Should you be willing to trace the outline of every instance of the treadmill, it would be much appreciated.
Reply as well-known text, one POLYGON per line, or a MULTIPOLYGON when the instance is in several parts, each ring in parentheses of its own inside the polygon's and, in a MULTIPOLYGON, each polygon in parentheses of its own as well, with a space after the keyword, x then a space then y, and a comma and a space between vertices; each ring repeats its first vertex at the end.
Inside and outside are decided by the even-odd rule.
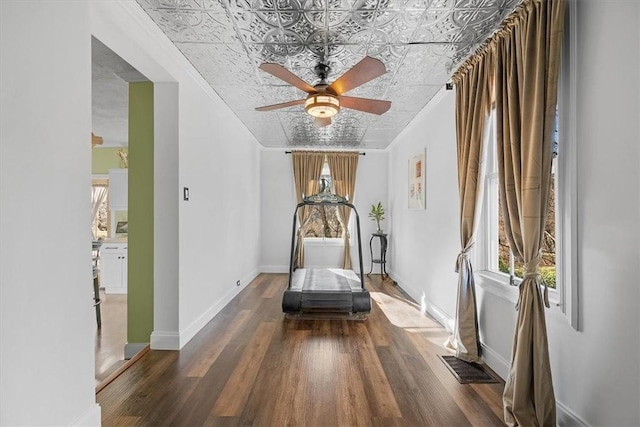
POLYGON ((328 193, 321 193, 316 195, 305 197, 302 202, 297 205, 293 217, 293 225, 288 286, 283 295, 282 306, 283 312, 288 315, 321 314, 339 314, 354 315, 360 318, 364 317, 371 311, 371 301, 369 291, 364 288, 364 279, 359 215, 355 207, 343 197, 328 193), (298 210, 305 206, 322 206, 331 205, 347 206, 356 214, 357 238, 360 271, 359 275, 352 270, 336 268, 295 268, 294 263, 297 228, 298 210))

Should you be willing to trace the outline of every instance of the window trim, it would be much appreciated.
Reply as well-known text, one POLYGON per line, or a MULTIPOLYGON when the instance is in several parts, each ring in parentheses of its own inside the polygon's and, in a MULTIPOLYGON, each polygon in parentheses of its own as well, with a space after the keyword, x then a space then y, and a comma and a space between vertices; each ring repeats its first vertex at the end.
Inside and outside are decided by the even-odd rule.
POLYGON ((566 3, 568 9, 565 18, 565 27, 566 31, 563 44, 560 73, 558 102, 560 106, 559 137, 562 142, 562 149, 561 154, 558 158, 558 177, 557 181, 558 207, 562 215, 556 215, 556 235, 560 237, 557 241, 556 258, 556 283, 560 282, 555 303, 575 330, 580 330, 579 309, 578 273, 577 268, 578 262, 577 251, 578 247, 577 230, 578 223, 577 212, 577 196, 578 190, 577 167, 577 123, 576 116, 577 98, 577 2, 571 1, 566 3))
MULTIPOLYGON (((567 12, 565 16, 565 36, 563 42, 559 81, 558 106, 559 104, 559 137, 561 148, 557 161, 558 170, 556 182, 556 289, 549 289, 550 302, 562 312, 574 330, 580 331, 579 314, 578 259, 577 253, 578 245, 577 231, 578 227, 577 202, 578 185, 577 172, 577 122, 576 118, 577 94, 577 2, 571 0, 567 5, 567 12)), ((495 160, 487 149, 487 174, 483 184, 485 193, 483 197, 482 216, 483 220, 477 230, 477 245, 474 251, 474 263, 479 267, 475 275, 477 284, 488 292, 513 303, 517 302, 519 296, 518 287, 521 281, 517 277, 514 284, 510 285, 509 275, 490 270, 491 262, 490 256, 492 252, 490 239, 491 225, 488 188, 488 183, 491 178, 491 166, 495 160)))

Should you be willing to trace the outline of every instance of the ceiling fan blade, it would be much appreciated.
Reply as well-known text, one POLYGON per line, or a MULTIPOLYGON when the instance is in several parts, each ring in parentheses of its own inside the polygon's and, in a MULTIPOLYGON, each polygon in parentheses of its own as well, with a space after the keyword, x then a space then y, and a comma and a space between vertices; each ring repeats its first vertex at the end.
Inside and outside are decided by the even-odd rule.
POLYGON ((269 111, 293 106, 302 104, 305 102, 305 98, 300 100, 290 101, 282 103, 265 106, 260 107, 256 107, 255 110, 260 111, 269 111))
POLYGON ((92 131, 91 135, 92 137, 92 141, 91 143, 92 147, 96 145, 102 145, 103 143, 103 137, 102 137, 95 135, 92 131))
POLYGON ((352 97, 344 96, 339 97, 341 107, 352 109, 375 114, 380 115, 384 113, 390 109, 391 105, 391 101, 377 100, 373 99, 352 97))
POLYGON ((328 118, 316 117, 314 123, 316 127, 324 127, 330 125, 332 122, 331 118, 328 118))
POLYGON ((360 61, 335 81, 327 88, 328 91, 340 95, 382 75, 386 73, 385 65, 380 61, 374 58, 367 56, 360 61))
POLYGON ((264 63, 259 66, 259 68, 268 73, 300 89, 305 92, 310 93, 315 93, 316 91, 313 87, 285 68, 279 64, 275 63, 264 63))

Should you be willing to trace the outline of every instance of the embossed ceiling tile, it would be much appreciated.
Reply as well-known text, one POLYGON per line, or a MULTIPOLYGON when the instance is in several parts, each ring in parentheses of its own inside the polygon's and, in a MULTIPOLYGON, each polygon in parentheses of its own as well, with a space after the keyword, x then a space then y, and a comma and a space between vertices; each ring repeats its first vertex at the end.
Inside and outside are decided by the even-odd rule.
POLYGON ((380 3, 383 3, 384 0, 380 1, 381 0, 360 0, 355 3, 354 2, 353 8, 359 10, 373 10, 377 9, 380 3))
POLYGON ((331 9, 327 10, 319 10, 305 11, 304 15, 307 22, 315 28, 325 28, 332 29, 347 22, 349 19, 353 19, 353 13, 349 10, 340 10, 331 9))
POLYGON ((433 86, 417 86, 413 85, 409 86, 400 85, 396 85, 391 88, 389 98, 392 103, 394 112, 399 112, 406 111, 415 113, 421 110, 438 92, 442 87, 441 85, 433 86))
POLYGON ((455 73, 455 69, 468 57, 476 50, 477 46, 475 45, 464 46, 453 50, 449 63, 450 65, 448 69, 455 73))
MULTIPOLYGON (((251 29, 252 24, 254 24, 254 21, 259 21, 250 11, 234 8, 236 9, 228 9, 227 12, 231 18, 230 18, 236 27, 242 30, 246 30, 251 29)), ((261 31, 262 33, 266 32, 268 29, 261 31)), ((261 38, 263 36, 256 36, 261 38)))
POLYGON ((217 0, 146 0, 147 2, 152 3, 161 4, 160 8, 161 7, 172 7, 183 10, 205 10, 217 12, 222 12, 224 8, 223 4, 217 0), (171 4, 173 6, 168 6, 171 4))
POLYGON ((382 85, 376 85, 369 83, 367 84, 352 90, 346 93, 347 96, 365 98, 369 98, 383 100, 389 100, 389 96, 386 96, 387 90, 389 86, 388 84, 382 85))
POLYGON ((146 11, 162 31, 174 42, 184 42, 197 40, 197 36, 193 31, 187 20, 181 12, 176 10, 156 10, 148 10, 146 11))
POLYGON ((217 0, 189 0, 199 4, 202 9, 215 12, 221 12, 226 10, 227 1, 217 0))
POLYGON ((365 143, 369 143, 377 141, 383 142, 385 141, 390 142, 397 137, 400 132, 401 131, 395 128, 385 129, 381 129, 378 128, 374 129, 368 129, 363 136, 362 141, 365 143))
POLYGON ((220 43, 225 42, 225 32, 220 30, 224 28, 231 28, 232 25, 226 13, 199 12, 203 19, 196 25, 191 26, 197 37, 200 42, 220 43))
POLYGON ((449 9, 453 8, 455 4, 455 0, 407 0, 405 6, 405 10, 419 10, 423 11, 426 9, 449 9))
POLYGON ((379 60, 383 62, 387 71, 388 72, 384 75, 391 78, 402 62, 408 50, 407 46, 398 45, 394 44, 390 44, 376 55, 374 57, 379 60))
MULTIPOLYGON (((320 59, 315 53, 307 51, 302 54, 294 57, 289 58, 286 68, 291 71, 297 76, 306 82, 313 86, 319 80, 313 68, 319 63, 320 59)), ((333 76, 333 71, 331 71, 329 76, 333 76)))
POLYGON ((490 4, 494 4, 498 2, 495 0, 456 0, 454 8, 467 9, 477 9, 482 7, 486 7, 490 4))
POLYGON ((379 40, 373 39, 370 43, 384 43, 395 42, 404 35, 409 34, 415 30, 415 25, 411 25, 402 19, 402 15, 396 11, 391 13, 383 14, 377 14, 375 18, 380 17, 390 18, 389 22, 381 25, 376 18, 375 24, 378 30, 382 32, 386 35, 379 40))
POLYGON ((351 40, 355 35, 368 28, 364 26, 351 15, 347 20, 332 28, 332 30, 338 33, 343 40, 346 40, 347 43, 352 43, 355 41, 351 40))
POLYGON ((445 69, 444 63, 434 65, 432 62, 426 61, 419 61, 413 62, 407 58, 394 77, 394 82, 403 85, 407 84, 418 85, 443 85, 449 80, 449 75, 445 69))
POLYGON ((415 113, 403 111, 395 111, 391 110, 386 113, 380 116, 376 116, 369 127, 369 129, 402 129, 415 117, 415 113))
POLYGON ((473 31, 477 35, 476 40, 479 43, 486 39, 491 35, 504 19, 506 15, 505 12, 501 12, 485 16, 483 20, 476 20, 468 24, 465 29, 469 31, 473 31))
POLYGON ((255 84, 255 74, 246 57, 239 53, 230 49, 227 45, 214 44, 175 43, 176 45, 190 60, 193 65, 212 86, 219 84, 224 84, 251 85, 255 84))
POLYGON ((360 146, 384 148, 449 79, 452 72, 491 33, 521 0, 138 0, 138 2, 247 126, 264 146, 360 146), (332 68, 326 80, 333 83, 366 55, 376 57, 385 64, 388 73, 348 92, 348 96, 390 100, 393 104, 388 112, 380 116, 343 108, 330 126, 318 128, 300 105, 268 112, 256 112, 254 107, 304 99, 306 93, 259 69, 260 64, 266 62, 278 63, 312 86, 320 82, 314 68, 321 60, 332 68))
POLYGON ((451 9, 428 9, 422 16, 422 21, 421 26, 426 27, 437 24, 439 22, 445 20, 452 20, 453 10, 451 9))
POLYGON ((359 145, 358 148, 364 150, 375 150, 388 148, 387 147, 390 141, 372 141, 362 140, 359 145))
POLYGON ((420 25, 424 19, 424 10, 419 10, 409 9, 402 12, 400 16, 403 21, 407 24, 409 28, 414 28, 420 25))
POLYGON ((310 42, 313 41, 312 34, 317 30, 305 20, 301 19, 288 28, 289 31, 293 32, 302 43, 310 42), (312 38, 310 41, 310 37, 312 38))
POLYGON ((352 16, 353 20, 359 24, 363 28, 371 28, 375 27, 375 22, 376 10, 370 9, 366 9, 362 10, 358 9, 358 10, 353 11, 352 16))
POLYGON ((187 3, 180 0, 136 0, 144 9, 177 9, 180 3, 187 3))
POLYGON ((348 11, 354 9, 360 0, 302 0, 302 8, 305 10, 327 10, 344 11, 348 11))
POLYGON ((277 88, 273 87, 265 88, 250 86, 239 86, 217 85, 214 89, 231 109, 239 111, 250 111, 255 112, 262 117, 274 119, 276 116, 274 112, 256 112, 255 107, 266 106, 302 98, 299 96, 294 96, 289 88, 277 88))
POLYGON ((490 8, 479 8, 471 11, 464 9, 455 9, 452 15, 452 21, 461 28, 468 26, 477 25, 485 21, 495 22, 496 16, 501 21, 502 10, 490 8))
MULTIPOLYGON (((243 39, 254 42, 263 42, 265 37, 268 32, 272 31, 273 27, 267 24, 261 19, 251 12, 238 9, 231 9, 228 13, 234 23, 234 26, 238 28, 242 33, 250 33, 253 35, 242 34, 243 39)), ((236 28, 230 27, 231 31, 236 28)))
POLYGON ((271 0, 247 0, 250 5, 251 10, 258 11, 263 11, 268 10, 275 11, 275 2, 271 0))
POLYGON ((269 145, 273 145, 280 146, 288 143, 288 139, 283 129, 277 120, 268 123, 260 120, 255 120, 250 116, 240 113, 239 117, 247 127, 252 134, 260 141, 268 141, 269 145))
POLYGON ((281 112, 277 114, 280 122, 285 123, 283 130, 289 142, 293 143, 296 141, 305 140, 308 136, 306 131, 308 127, 313 126, 313 121, 311 117, 307 115, 293 114, 285 114, 281 112))

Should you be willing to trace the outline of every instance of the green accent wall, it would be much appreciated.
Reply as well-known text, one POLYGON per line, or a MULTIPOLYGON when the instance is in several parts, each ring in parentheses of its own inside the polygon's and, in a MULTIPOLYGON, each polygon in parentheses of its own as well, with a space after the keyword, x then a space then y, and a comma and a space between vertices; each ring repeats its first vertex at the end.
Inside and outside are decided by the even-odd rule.
POLYGON ((92 174, 107 174, 110 169, 119 169, 124 168, 123 162, 117 154, 117 151, 121 149, 128 150, 128 148, 110 147, 94 147, 92 150, 92 174))
POLYGON ((153 82, 129 83, 129 148, 128 197, 128 280, 127 335, 128 343, 149 343, 153 325, 154 249, 154 92, 153 82))

